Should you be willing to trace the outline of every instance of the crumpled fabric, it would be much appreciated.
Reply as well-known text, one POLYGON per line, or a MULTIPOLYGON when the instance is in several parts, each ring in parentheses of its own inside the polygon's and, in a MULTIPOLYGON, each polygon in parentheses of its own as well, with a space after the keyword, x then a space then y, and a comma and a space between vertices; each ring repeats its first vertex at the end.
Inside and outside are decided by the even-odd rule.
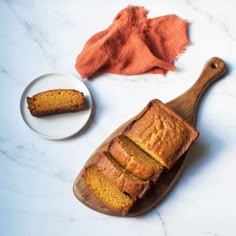
POLYGON ((189 43, 188 32, 188 22, 173 14, 152 18, 147 17, 148 12, 144 7, 132 6, 128 6, 117 14, 112 23, 108 28, 103 31, 99 32, 94 35, 87 41, 78 57, 77 56, 75 67, 83 79, 84 78, 88 78, 98 72, 101 73, 106 72, 124 75, 130 75, 146 73, 152 73, 165 74, 169 71, 175 71, 176 69, 174 63, 178 55, 183 52, 189 43))

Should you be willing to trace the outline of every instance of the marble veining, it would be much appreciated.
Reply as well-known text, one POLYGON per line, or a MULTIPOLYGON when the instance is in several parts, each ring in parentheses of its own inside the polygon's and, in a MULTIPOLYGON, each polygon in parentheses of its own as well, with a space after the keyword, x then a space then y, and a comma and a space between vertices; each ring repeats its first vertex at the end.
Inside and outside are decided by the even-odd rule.
POLYGON ((235 144, 236 112, 234 108, 236 99, 236 75, 235 71, 236 59, 235 1, 231 0, 226 1, 182 0, 177 1, 153 0, 138 1, 134 0, 107 1, 83 0, 60 1, 46 0, 39 1, 15 0, 1 0, 0 5, 0 171, 0 236, 7 236, 62 236, 66 235, 129 236, 145 235, 182 236, 211 236, 235 236, 236 192, 236 173, 235 144), (214 56, 220 57, 228 64, 228 74, 209 89, 200 104, 197 120, 197 127, 200 132, 198 143, 192 147, 190 157, 182 176, 170 193, 157 207, 145 215, 129 218, 112 217, 98 213, 81 204, 74 196, 72 187, 75 179, 88 158, 102 141, 121 124, 135 115, 154 97, 166 102, 181 94, 194 83, 207 60, 214 56), (78 134, 68 139, 57 141, 47 140, 39 137, 28 128, 21 117, 19 104, 23 89, 35 78, 44 74, 56 72, 79 76, 74 67, 75 59, 89 37, 109 26, 115 15, 128 4, 145 6, 150 12, 150 18, 167 14, 175 14, 189 21, 189 34, 191 43, 175 62, 177 72, 169 72, 166 76, 147 74, 128 76, 108 74, 100 74, 84 81, 92 94, 94 105, 92 114, 87 124, 78 134))
POLYGON ((28 35, 28 36, 40 49, 45 57, 49 60, 50 64, 54 69, 55 67, 55 58, 52 57, 49 53, 47 47, 50 46, 47 38, 47 33, 42 31, 41 25, 37 25, 30 22, 30 19, 25 18, 20 14, 18 12, 11 1, 7 1, 8 5, 10 9, 13 13, 17 19, 18 23, 20 23, 26 31, 28 35))
POLYGON ((233 32, 233 29, 223 20, 219 16, 217 17, 214 16, 211 11, 206 11, 203 6, 199 7, 200 6, 194 5, 196 4, 192 2, 194 1, 187 0, 186 2, 193 10, 197 12, 197 14, 204 16, 211 24, 215 25, 224 33, 233 41, 236 41, 236 36, 235 34, 236 32, 233 32))
POLYGON ((159 219, 161 222, 161 223, 163 230, 163 234, 164 236, 168 236, 167 231, 167 227, 165 222, 159 211, 156 209, 155 210, 156 214, 158 215, 159 219))
POLYGON ((13 142, 8 140, 1 137, 0 138, 0 149, 1 157, 13 162, 18 165, 22 168, 26 169, 29 168, 37 172, 39 172, 54 178, 56 178, 62 181, 71 183, 70 182, 74 179, 68 179, 68 178, 63 172, 63 170, 56 170, 46 169, 44 165, 43 165, 46 160, 47 156, 46 153, 36 148, 34 144, 27 144, 21 143, 23 144, 14 143, 13 145, 13 142), (37 158, 34 157, 37 156, 37 158))
POLYGON ((1 74, 0 79, 3 80, 10 80, 20 86, 24 86, 24 83, 20 81, 15 79, 14 76, 11 75, 5 68, 0 65, 0 76, 1 74))

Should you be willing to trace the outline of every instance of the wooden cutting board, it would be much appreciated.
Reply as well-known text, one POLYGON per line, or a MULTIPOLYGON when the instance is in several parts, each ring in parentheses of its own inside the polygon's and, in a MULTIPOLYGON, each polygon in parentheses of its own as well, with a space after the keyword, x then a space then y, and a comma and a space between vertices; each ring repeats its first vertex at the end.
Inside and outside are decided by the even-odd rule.
MULTIPOLYGON (((184 93, 166 104, 170 108, 183 118, 189 123, 194 126, 197 113, 198 102, 210 84, 226 73, 227 67, 222 59, 215 57, 207 61, 198 79, 193 86, 184 93)), ((155 207, 167 194, 174 185, 183 170, 184 165, 188 157, 188 152, 183 155, 172 168, 172 169, 164 172, 159 178, 157 182, 147 193, 144 198, 137 201, 127 216, 135 216, 143 214, 155 207)), ((87 161, 74 183, 73 190, 76 197, 84 204, 94 210, 105 214, 117 216, 122 216, 117 213, 109 209, 100 202, 89 190, 85 184, 81 175, 85 167, 96 161, 96 152, 106 151, 111 140, 122 132, 128 123, 132 121, 132 119, 122 125, 103 142, 87 161)))

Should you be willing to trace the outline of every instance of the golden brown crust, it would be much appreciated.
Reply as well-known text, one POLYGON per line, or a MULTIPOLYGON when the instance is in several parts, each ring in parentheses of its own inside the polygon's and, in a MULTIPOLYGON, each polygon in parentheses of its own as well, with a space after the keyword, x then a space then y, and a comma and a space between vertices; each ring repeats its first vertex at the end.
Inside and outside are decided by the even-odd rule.
POLYGON ((85 101, 84 100, 84 94, 81 92, 77 90, 71 89, 56 89, 54 90, 49 90, 41 92, 36 94, 31 97, 27 97, 27 99, 28 107, 32 115, 36 117, 40 117, 49 115, 65 113, 71 112, 75 112, 81 110, 84 106, 85 101))
POLYGON ((124 132, 127 136, 141 148, 150 155, 157 160, 168 169, 172 167, 175 162, 182 156, 192 143, 199 135, 198 131, 191 126, 185 121, 161 102, 156 99, 149 102, 149 103, 136 117, 127 127, 124 132))
POLYGON ((109 152, 117 162, 129 171, 141 179, 145 180, 149 180, 153 182, 157 182, 156 181, 160 175, 163 169, 161 165, 155 160, 153 159, 142 150, 134 143, 128 138, 122 135, 116 137, 110 144, 109 148, 109 152))
POLYGON ((102 153, 99 160, 96 165, 100 171, 110 179, 121 189, 128 194, 134 199, 138 198, 136 197, 142 198, 146 192, 149 188, 150 185, 148 181, 143 181, 134 176, 131 175, 123 168, 116 162, 112 159, 111 155, 107 152, 103 152, 105 153, 102 153))

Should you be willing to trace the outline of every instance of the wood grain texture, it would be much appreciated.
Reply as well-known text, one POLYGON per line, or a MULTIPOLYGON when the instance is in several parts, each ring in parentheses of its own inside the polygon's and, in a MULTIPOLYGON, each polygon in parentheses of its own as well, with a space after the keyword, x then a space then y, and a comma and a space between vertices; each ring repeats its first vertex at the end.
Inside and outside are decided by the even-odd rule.
MULTIPOLYGON (((198 79, 193 86, 184 93, 166 104, 170 108, 183 118, 194 127, 196 118, 198 104, 202 96, 210 84, 211 84, 227 72, 227 68, 223 60, 214 56, 206 63, 198 79)), ((157 205, 167 195, 178 179, 183 169, 185 163, 188 157, 188 153, 185 153, 170 170, 163 172, 157 181, 147 193, 144 198, 137 201, 127 216, 135 216, 143 214, 149 211, 157 205)), ((127 124, 131 122, 135 118, 132 118, 112 133, 95 151, 88 160, 75 181, 73 188, 74 193, 78 200, 92 209, 105 214, 117 216, 121 216, 120 212, 115 212, 109 209, 105 206, 97 199, 91 193, 86 186, 81 175, 85 167, 97 161, 97 153, 107 149, 110 142, 114 137, 122 133, 127 124)))

